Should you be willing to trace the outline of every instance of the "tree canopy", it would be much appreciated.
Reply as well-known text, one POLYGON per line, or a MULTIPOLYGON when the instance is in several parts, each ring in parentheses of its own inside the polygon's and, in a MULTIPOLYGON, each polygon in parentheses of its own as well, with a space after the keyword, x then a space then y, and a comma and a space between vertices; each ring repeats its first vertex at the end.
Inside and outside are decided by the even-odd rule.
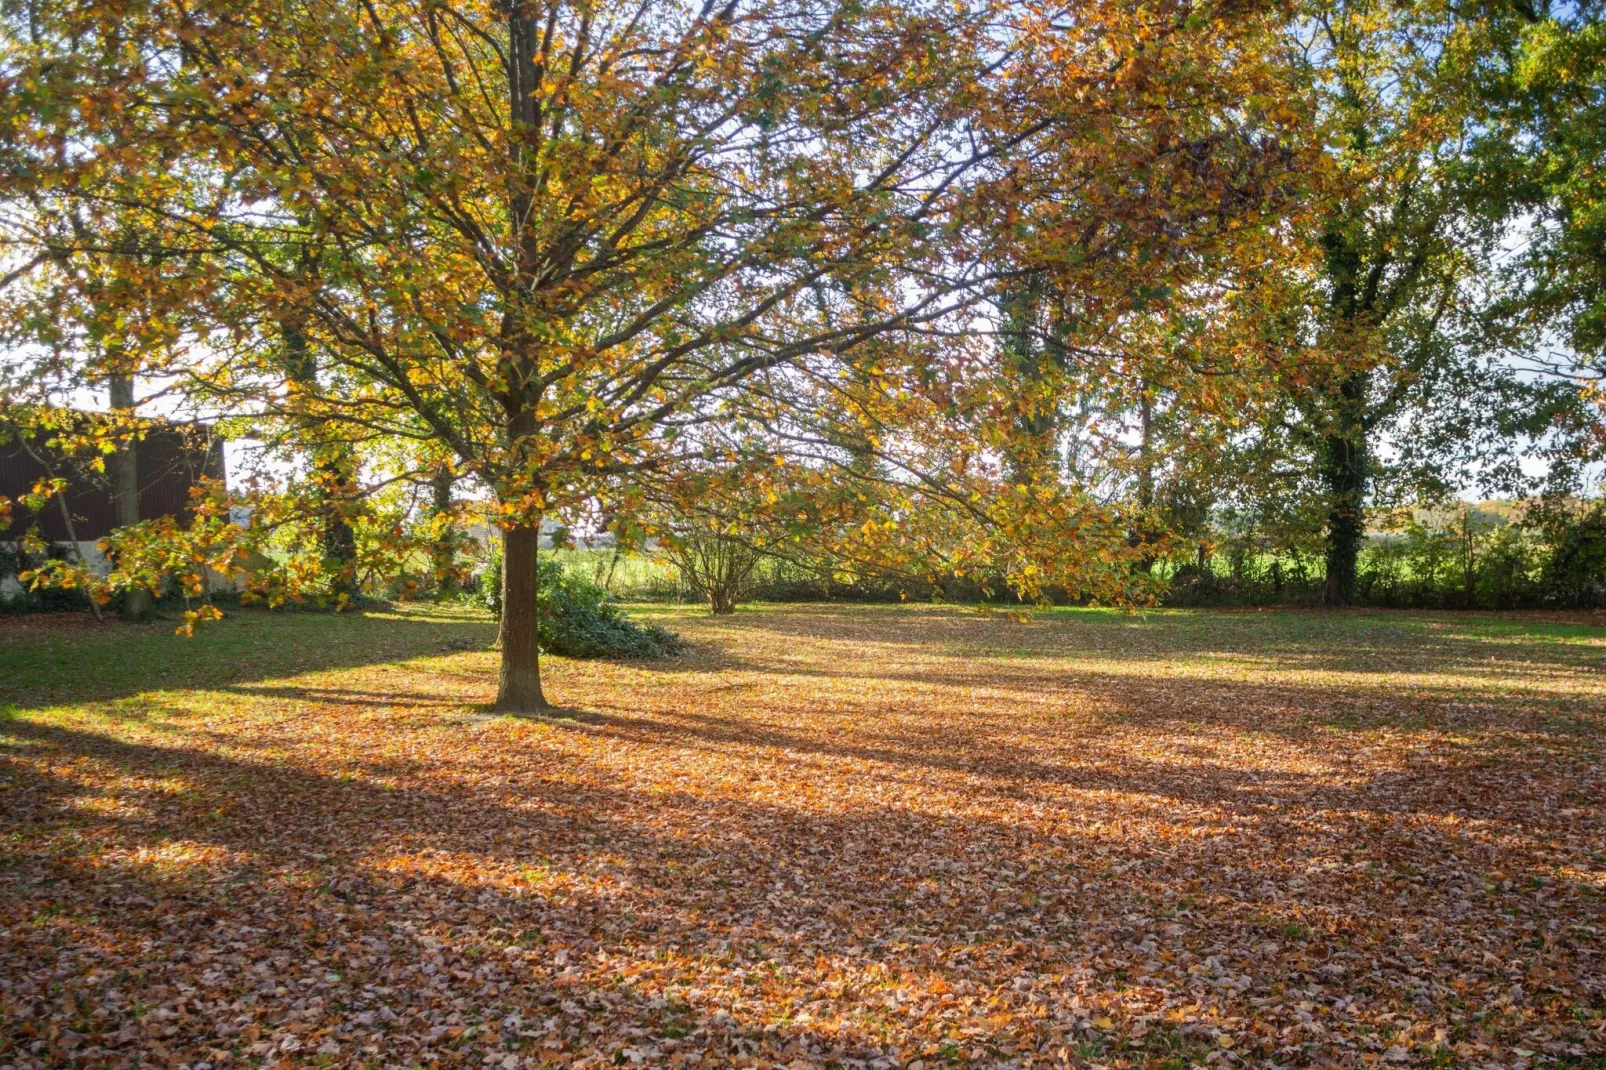
MULTIPOLYGON (((626 537, 699 530, 852 571, 985 577, 1030 597, 1049 587, 1128 602, 1153 596, 1152 564, 1226 500, 1295 492, 1324 518, 1329 601, 1354 597, 1356 555, 1386 475, 1441 496, 1469 465, 1514 470, 1515 451, 1555 415, 1505 361, 1525 336, 1498 304, 1567 309, 1579 352, 1593 352, 1590 180, 1595 20, 1516 7, 1322 0, 1306 4, 853 1, 603 5, 582 0, 288 0, 211 3, 27 0, 6 8, 0 146, 7 246, 8 403, 15 412, 108 384, 123 437, 139 434, 135 379, 207 417, 232 420, 304 457, 303 477, 251 521, 312 524, 319 534, 301 581, 318 572, 338 605, 359 589, 364 502, 385 484, 430 483, 448 524, 454 480, 480 487, 504 536, 501 708, 538 711, 537 548, 542 521, 604 520, 626 537), (1483 284, 1520 218, 1543 234, 1522 287, 1483 284)), ((226 569, 259 549, 241 530, 229 551, 222 504, 208 544, 226 569)))

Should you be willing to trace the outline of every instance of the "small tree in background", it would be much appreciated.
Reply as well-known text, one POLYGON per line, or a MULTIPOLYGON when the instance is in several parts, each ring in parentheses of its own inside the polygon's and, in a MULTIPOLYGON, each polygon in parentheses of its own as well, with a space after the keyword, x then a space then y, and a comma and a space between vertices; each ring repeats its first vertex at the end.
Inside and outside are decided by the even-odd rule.
POLYGON ((673 536, 664 542, 663 552, 676 567, 685 583, 707 600, 711 613, 717 615, 734 613, 736 605, 750 592, 752 575, 762 555, 753 546, 733 536, 709 532, 693 532, 673 536))

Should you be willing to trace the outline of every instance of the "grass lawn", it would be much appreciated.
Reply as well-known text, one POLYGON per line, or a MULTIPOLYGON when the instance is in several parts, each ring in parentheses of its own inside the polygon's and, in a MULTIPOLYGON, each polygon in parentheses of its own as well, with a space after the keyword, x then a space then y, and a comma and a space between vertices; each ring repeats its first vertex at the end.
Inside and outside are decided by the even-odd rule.
POLYGON ((170 628, 30 617, 0 621, 0 1065, 452 1065, 900 1066, 989 1065, 1606 1065, 1606 619, 1400 613, 1054 611, 1028 624, 932 606, 753 608, 717 621, 691 610, 635 609, 692 639, 692 654, 654 666, 548 660, 548 692, 569 714, 549 721, 492 717, 494 625, 466 611, 419 608, 347 616, 245 612, 183 640, 170 628))

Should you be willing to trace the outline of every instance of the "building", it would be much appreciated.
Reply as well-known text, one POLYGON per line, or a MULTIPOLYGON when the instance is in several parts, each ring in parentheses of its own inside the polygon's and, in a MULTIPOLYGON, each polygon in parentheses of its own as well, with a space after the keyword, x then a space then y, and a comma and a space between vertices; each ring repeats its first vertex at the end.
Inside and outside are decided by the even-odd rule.
MULTIPOLYGON (((117 527, 108 474, 95 472, 87 465, 50 456, 42 443, 30 443, 33 449, 14 439, 0 442, 0 495, 13 501, 11 524, 0 530, 0 544, 14 545, 35 527, 45 541, 56 544, 75 542, 85 561, 96 564, 103 560, 95 544, 117 527), (70 529, 59 499, 53 498, 38 512, 28 510, 17 500, 30 493, 36 483, 50 474, 41 459, 49 463, 55 474, 67 480, 66 505, 72 521, 70 529)), ((190 489, 201 477, 224 479, 223 441, 208 425, 175 423, 151 427, 136 445, 140 514, 142 520, 171 515, 187 517, 191 509, 190 489)), ((11 596, 18 590, 14 577, 0 577, 0 596, 11 596)))

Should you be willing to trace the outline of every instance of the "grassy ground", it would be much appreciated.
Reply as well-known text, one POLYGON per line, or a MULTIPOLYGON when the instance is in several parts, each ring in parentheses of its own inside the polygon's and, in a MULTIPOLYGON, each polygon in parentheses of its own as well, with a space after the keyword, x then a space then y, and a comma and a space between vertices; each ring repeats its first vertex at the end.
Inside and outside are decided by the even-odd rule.
POLYGON ((243 613, 186 641, 161 628, 30 617, 0 623, 0 1065, 174 1065, 1065 1065, 1605 1065, 1606 1041, 1606 626, 1600 619, 1368 613, 1055 612, 1026 625, 947 608, 811 606, 757 609, 719 620, 663 608, 637 612, 680 629, 696 646, 680 661, 651 666, 549 661, 549 692, 569 716, 533 722, 491 717, 494 626, 464 611, 417 609, 343 617, 243 613))

